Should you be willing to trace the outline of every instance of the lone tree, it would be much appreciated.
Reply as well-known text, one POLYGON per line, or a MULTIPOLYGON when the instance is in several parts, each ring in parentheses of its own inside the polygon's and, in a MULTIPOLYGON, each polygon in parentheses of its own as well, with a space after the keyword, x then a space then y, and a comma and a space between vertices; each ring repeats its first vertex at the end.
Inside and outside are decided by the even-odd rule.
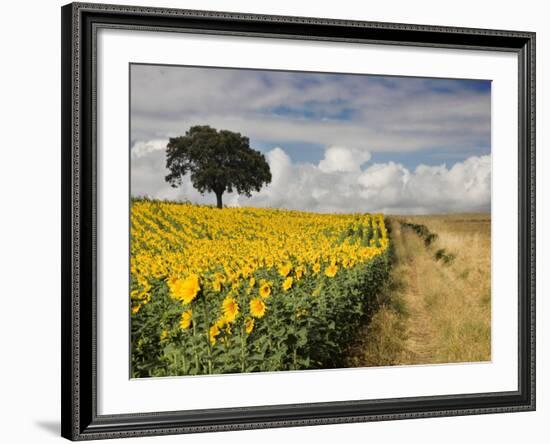
POLYGON ((235 190, 239 193, 250 197, 252 191, 259 191, 264 184, 270 183, 272 178, 269 166, 263 154, 249 147, 249 138, 227 130, 217 130, 208 126, 193 126, 182 136, 170 139, 166 149, 166 166, 170 173, 164 178, 171 186, 175 188, 181 185, 183 176, 189 173, 194 187, 200 192, 214 192, 217 199, 217 207, 222 208, 222 196, 224 192, 231 192, 235 190))

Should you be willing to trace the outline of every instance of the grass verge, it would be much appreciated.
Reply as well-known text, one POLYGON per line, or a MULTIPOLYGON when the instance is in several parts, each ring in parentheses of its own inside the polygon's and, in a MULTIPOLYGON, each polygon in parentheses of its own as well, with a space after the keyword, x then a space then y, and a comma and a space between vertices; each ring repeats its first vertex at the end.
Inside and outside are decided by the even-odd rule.
POLYGON ((390 279, 379 296, 380 309, 373 316, 368 326, 364 326, 356 344, 351 348, 350 365, 361 366, 471 362, 488 361, 491 357, 490 215, 446 215, 437 216, 393 217, 391 223, 394 263, 390 279), (423 225, 438 236, 427 245, 424 238, 406 224, 423 225), (448 262, 435 259, 440 249, 453 256, 453 260, 448 262))

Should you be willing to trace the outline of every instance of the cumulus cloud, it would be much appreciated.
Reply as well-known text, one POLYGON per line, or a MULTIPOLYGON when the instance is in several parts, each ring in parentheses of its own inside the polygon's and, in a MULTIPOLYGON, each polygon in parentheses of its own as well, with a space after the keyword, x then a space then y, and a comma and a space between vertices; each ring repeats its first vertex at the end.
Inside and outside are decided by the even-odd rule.
POLYGON ((412 172, 400 165, 393 162, 371 165, 359 176, 358 181, 362 185, 361 197, 371 205, 385 212, 406 213, 484 212, 490 211, 491 193, 491 156, 473 156, 448 168, 446 165, 432 166, 420 165, 412 172))
POLYGON ((164 139, 156 139, 158 140, 140 141, 134 143, 131 150, 131 154, 133 158, 140 158, 152 153, 165 149, 168 141, 164 139))
MULTIPOLYGON (((294 163, 282 147, 277 147, 269 151, 266 156, 272 173, 272 182, 249 198, 233 193, 224 194, 224 204, 231 206, 250 206, 284 208, 320 212, 380 212, 396 214, 426 214, 430 213, 490 211, 491 195, 491 156, 474 156, 450 166, 444 164, 437 166, 420 165, 411 171, 397 162, 370 163, 370 154, 365 151, 339 145, 326 148, 324 157, 317 165, 309 162, 294 163)), ((174 190, 163 180, 166 174, 164 152, 166 141, 155 140, 150 142, 136 143, 132 150, 132 162, 131 175, 132 195, 181 200, 204 204, 215 204, 215 197, 210 194, 201 195, 193 187, 188 177, 181 187, 174 190)))
POLYGON ((368 151, 338 146, 332 146, 326 149, 324 158, 320 161, 319 166, 320 170, 327 173, 334 172, 351 172, 360 170, 362 164, 368 161, 372 157, 368 151))

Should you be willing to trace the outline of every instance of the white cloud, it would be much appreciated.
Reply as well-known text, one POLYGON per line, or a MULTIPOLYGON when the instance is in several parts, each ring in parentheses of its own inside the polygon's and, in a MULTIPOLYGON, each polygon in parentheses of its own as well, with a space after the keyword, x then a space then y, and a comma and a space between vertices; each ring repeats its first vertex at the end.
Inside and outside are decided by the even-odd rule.
POLYGON ((168 140, 156 140, 137 142, 131 147, 131 192, 132 196, 136 196, 154 198, 198 202, 211 204, 215 202, 215 197, 209 196, 203 196, 193 187, 189 177, 185 177, 181 187, 173 188, 164 180, 169 171, 165 168, 165 150, 168 140))
POLYGON ((436 166, 420 165, 412 172, 400 165, 393 162, 372 165, 364 171, 358 179, 363 189, 360 194, 361 198, 385 212, 410 213, 437 213, 450 212, 489 211, 491 199, 491 156, 485 156, 473 156, 448 168, 444 165, 436 166))
POLYGON ((368 161, 371 157, 370 153, 365 150, 361 150, 339 146, 332 146, 326 149, 324 158, 319 162, 319 169, 324 172, 330 173, 331 172, 345 172, 360 171, 361 165, 368 161))
POLYGON ((159 140, 140 141, 136 142, 132 147, 131 154, 133 158, 137 158, 145 156, 153 152, 163 150, 167 147, 168 140, 164 139, 157 139, 159 140))
MULTIPOLYGON (((251 206, 284 208, 323 212, 380 212, 397 214, 489 211, 491 199, 491 156, 473 156, 450 167, 444 165, 434 166, 420 165, 413 172, 395 162, 369 164, 370 153, 339 145, 326 148, 323 159, 317 165, 310 163, 294 163, 282 148, 278 147, 269 151, 266 156, 272 172, 272 182, 250 198, 233 193, 224 195, 224 203, 231 206, 251 206)), ((203 196, 194 189, 187 176, 181 188, 173 189, 163 180, 166 173, 164 148, 167 143, 156 140, 134 145, 133 149, 140 147, 132 156, 131 182, 132 186, 132 195, 193 201, 202 204, 215 204, 215 197, 208 193, 203 196)))

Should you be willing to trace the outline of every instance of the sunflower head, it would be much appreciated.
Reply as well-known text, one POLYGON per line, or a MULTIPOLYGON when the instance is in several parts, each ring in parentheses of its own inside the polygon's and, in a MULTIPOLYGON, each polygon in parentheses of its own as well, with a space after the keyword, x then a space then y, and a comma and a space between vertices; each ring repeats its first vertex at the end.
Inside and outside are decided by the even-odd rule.
POLYGON ((314 274, 316 274, 320 271, 321 267, 321 266, 319 262, 315 262, 312 268, 314 274))
POLYGON ((288 275, 292 269, 292 265, 290 262, 286 262, 279 267, 279 272, 282 277, 284 277, 288 276, 288 275))
POLYGON ((250 301, 250 312, 252 316, 257 318, 261 318, 265 315, 266 307, 265 303, 259 298, 255 298, 250 301))
POLYGON ((172 297, 181 301, 185 304, 188 304, 194 300, 200 290, 199 279, 196 274, 192 274, 185 279, 178 279, 170 286, 172 297))
POLYGON ((180 329, 184 329, 183 330, 187 329, 191 326, 192 314, 192 309, 190 309, 182 313, 179 324, 180 329))
POLYGON ((229 322, 233 322, 239 312, 239 307, 237 302, 232 295, 227 295, 222 303, 222 307, 225 319, 229 322))
POLYGON ((283 283, 283 290, 286 291, 287 291, 292 287, 293 283, 293 278, 289 276, 290 277, 287 277, 283 283))
POLYGON ((216 343, 216 338, 220 333, 219 327, 215 324, 211 326, 209 330, 209 336, 210 344, 213 345, 216 343))
POLYGON ((264 282, 260 287, 259 292, 260 296, 265 299, 266 298, 271 294, 271 287, 269 283, 268 282, 264 282))
POLYGON ((253 318, 247 317, 244 322, 245 330, 247 334, 249 334, 253 331, 254 325, 255 322, 253 318))
POLYGON ((325 274, 326 276, 331 278, 335 276, 338 270, 338 268, 336 264, 332 263, 325 269, 325 274))

